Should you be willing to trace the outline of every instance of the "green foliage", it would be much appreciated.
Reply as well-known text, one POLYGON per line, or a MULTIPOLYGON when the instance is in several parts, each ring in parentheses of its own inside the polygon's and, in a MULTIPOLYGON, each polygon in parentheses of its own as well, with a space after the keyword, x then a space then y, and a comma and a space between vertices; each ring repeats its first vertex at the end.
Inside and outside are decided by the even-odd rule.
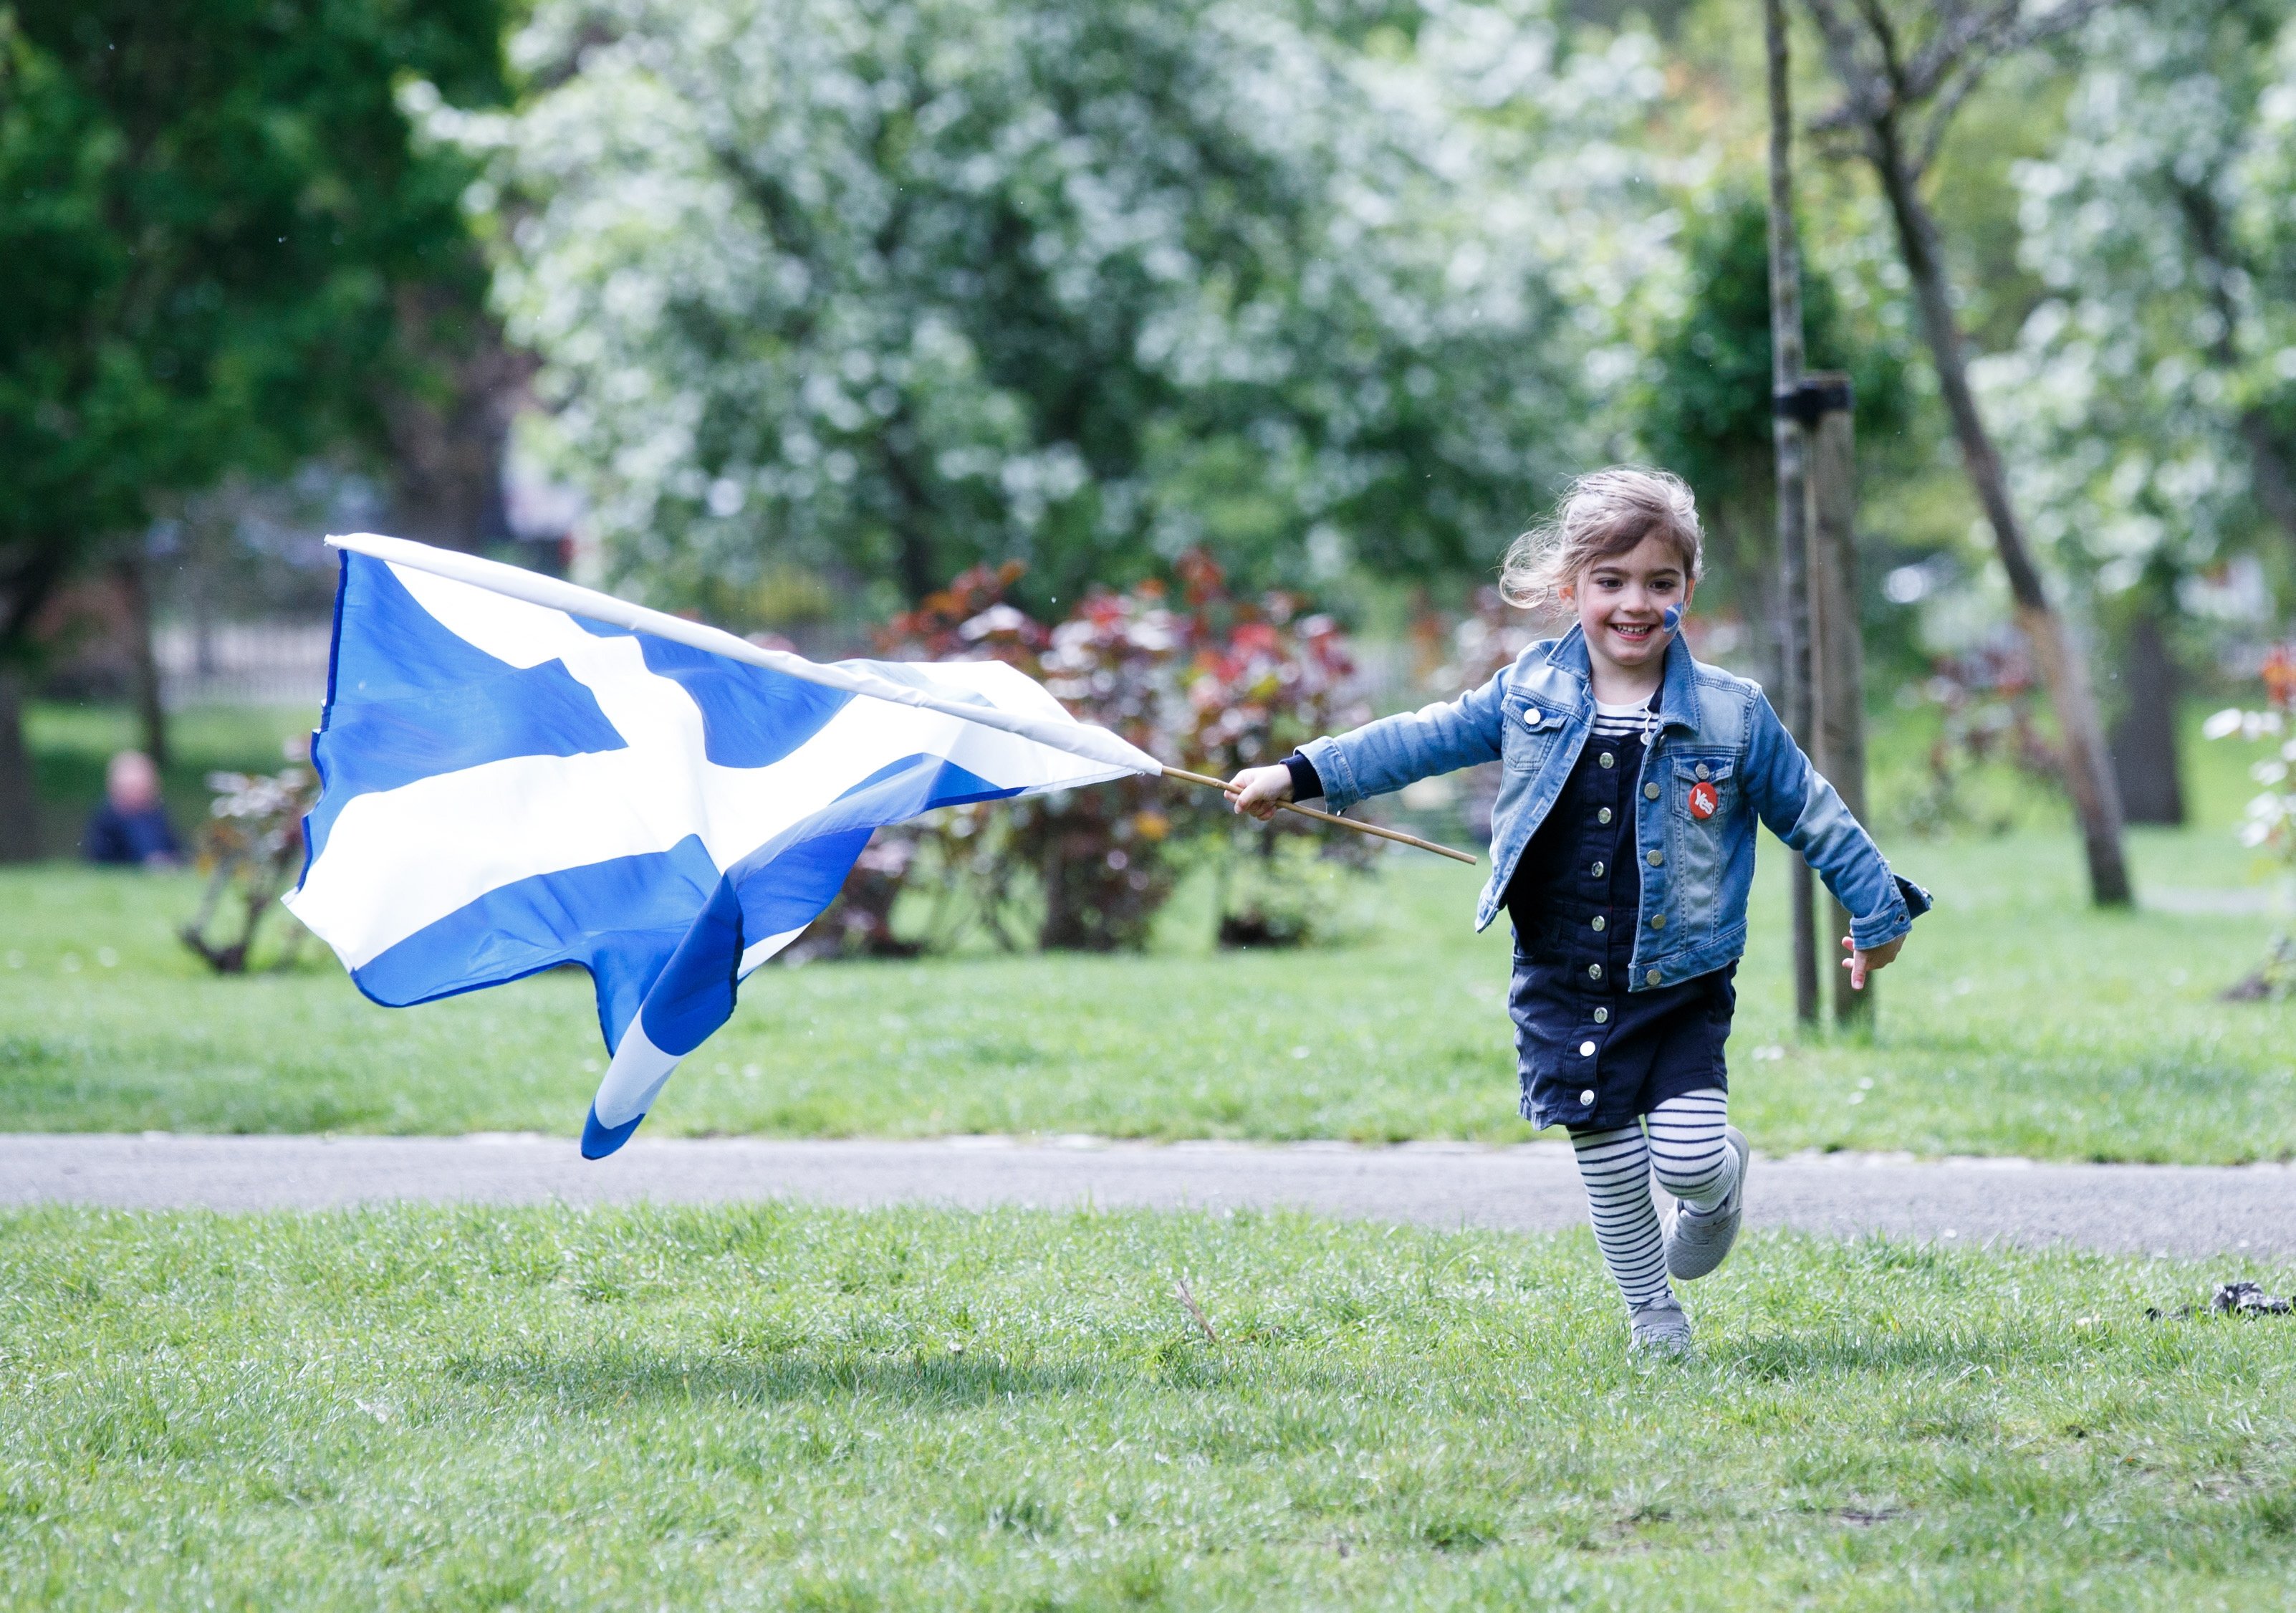
POLYGON ((2234 1273, 2285 1292, 2285 1274, 2262 1267, 1756 1236, 1690 1296, 1706 1347, 1689 1363, 1630 1363, 1617 1299, 1585 1233, 1538 1238, 1325 1222, 1292 1215, 823 1210, 769 1205, 715 1209, 381 1208, 333 1215, 124 1215, 50 1209, 0 1218, 0 1552, 12 1607, 1048 1609, 1574 1608, 1589 1609, 2284 1609, 2296 1552, 2296 1327, 2284 1318, 2163 1320, 2234 1273), (1173 1294, 1182 1277, 1218 1335, 1209 1344, 1173 1294))
MULTIPOLYGON (((1177 599, 1152 581, 1122 594, 1095 588, 1056 625, 1039 623, 1005 600, 1021 568, 972 569, 880 630, 879 649, 898 660, 997 659, 1039 680, 1079 719, 1111 729, 1148 753, 1198 775, 1221 778, 1276 760, 1313 737, 1368 721, 1347 640, 1328 616, 1302 613, 1298 599, 1274 590, 1258 599, 1236 597, 1220 568, 1198 550, 1178 559, 1185 587, 1177 599)), ((902 882, 883 877, 896 861, 904 876, 923 869, 939 890, 938 917, 956 904, 1007 948, 1017 945, 1029 918, 1045 948, 1103 951, 1144 948, 1189 860, 1224 853, 1241 835, 1239 821, 1215 791, 1186 781, 1134 778, 1087 789, 954 809, 882 833, 823 926, 890 938, 890 903, 902 882), (925 861, 882 855, 897 841, 927 848, 925 861), (854 924, 873 901, 882 918, 854 924)), ((1369 840, 1345 835, 1326 860, 1359 869, 1370 860, 1369 840)), ((1286 814, 1276 826, 1249 826, 1254 842, 1314 834, 1302 818, 1286 814)), ((1288 925, 1280 938, 1260 925, 1258 940, 1305 941, 1305 926, 1288 925)), ((955 932, 945 924, 933 930, 945 943, 955 932)))
MULTIPOLYGON (((1637 431, 1652 459, 1689 480, 1699 498, 1712 536, 1711 582, 1718 604, 1733 605, 1759 627, 1770 620, 1775 566, 1771 322, 1766 199, 1744 188, 1727 188, 1706 198, 1685 216, 1682 248, 1687 282, 1681 314, 1661 328, 1634 403, 1637 431)), ((1807 369, 1847 371, 1852 378, 1860 440, 1882 444, 1903 430, 1913 406, 1904 351, 1876 333, 1855 331, 1840 292, 1829 276, 1810 271, 1810 259, 1823 259, 1824 243, 1806 241, 1802 292, 1807 369)))
POLYGON ((375 430, 374 389, 393 361, 398 289, 455 275, 466 163, 456 155, 414 155, 392 87, 401 74, 421 74, 472 98, 499 91, 496 0, 19 0, 0 9, 0 259, 9 266, 10 294, 0 301, 0 461, 8 466, 8 495, 0 500, 0 654, 25 654, 29 621, 52 588, 96 544, 143 529, 159 497, 202 488, 230 468, 277 474, 301 455, 375 430))
POLYGON ((2112 8, 2088 26, 2061 138, 2043 159, 2017 164, 2024 263, 2046 291, 2008 349, 1975 369, 2038 537, 2065 569, 2108 597, 2141 588, 2167 605, 2177 583, 2243 550, 2276 559, 2296 543, 2296 486, 2277 519, 2259 490, 2296 473, 2296 328, 2285 199, 2296 154, 2296 10, 2281 0, 2214 0, 2185 6, 2112 8))
POLYGON ((1024 559, 1034 605, 1152 575, 1190 547, 1206 547, 1248 587, 1304 581, 1348 564, 1420 573, 1480 568, 1587 440, 1578 363, 1590 340, 1558 292, 1566 257, 1595 260, 1628 212, 1628 159, 1597 182, 1536 169, 1546 144, 1595 144, 1657 87, 1636 53, 1570 57, 1538 6, 1445 8, 1401 30, 1230 0, 553 0, 517 47, 542 86, 509 128, 450 119, 441 132, 504 151, 504 177, 534 210, 504 235, 504 289, 514 333, 543 354, 564 471, 585 486, 621 571, 677 602, 794 564, 914 602, 969 564, 1024 559))

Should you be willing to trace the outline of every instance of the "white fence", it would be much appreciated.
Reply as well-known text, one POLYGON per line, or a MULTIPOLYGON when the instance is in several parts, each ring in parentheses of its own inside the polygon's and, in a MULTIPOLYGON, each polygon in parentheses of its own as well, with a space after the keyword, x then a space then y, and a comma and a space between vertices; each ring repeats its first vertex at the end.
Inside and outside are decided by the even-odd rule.
POLYGON ((327 621, 217 623, 202 630, 184 623, 160 627, 154 632, 154 651, 160 669, 164 703, 171 707, 208 704, 318 706, 325 696, 332 629, 327 621))

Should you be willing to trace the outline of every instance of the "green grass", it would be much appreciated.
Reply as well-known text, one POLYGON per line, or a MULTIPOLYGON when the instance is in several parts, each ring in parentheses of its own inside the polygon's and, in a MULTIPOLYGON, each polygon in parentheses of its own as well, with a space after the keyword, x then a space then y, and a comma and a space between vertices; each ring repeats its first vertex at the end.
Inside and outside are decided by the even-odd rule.
MULTIPOLYGON (((1518 1139, 1504 925, 1480 938, 1467 931, 1479 873, 1407 852, 1387 860, 1374 890, 1378 922, 1355 944, 1302 952, 1213 953, 1205 889, 1185 890, 1148 958, 964 956, 922 962, 775 967, 751 978, 736 1018, 672 1080, 649 1132, 912 1135, 980 1132, 1086 1132, 1143 1137, 1518 1139)), ((1875 1038, 1797 1038, 1791 1017, 1781 848, 1767 843, 1731 1058, 1734 1114, 1763 1149, 1858 1148, 2202 1162, 2296 1157, 2296 1004, 2221 1004, 2216 995, 2257 963, 2271 925, 2262 913, 2090 909, 2070 834, 2042 827, 1990 839, 1888 842, 1897 863, 1939 897, 1900 963, 1882 977, 1875 1038)), ((0 872, 0 1129, 429 1132, 578 1129, 603 1059, 586 979, 567 972, 407 1011, 366 1004, 322 954, 290 974, 215 979, 171 937, 197 899, 196 879, 53 866, 0 872)), ((2140 892, 2189 909, 2252 890, 2257 870, 2228 830, 2246 788, 2234 746, 2196 748, 2192 777, 2202 827, 2131 834, 2140 892)), ((211 752, 235 731, 251 747, 258 720, 215 712, 211 752)))
MULTIPOLYGON (((1518 1139, 1504 934, 1469 934, 1473 872, 1398 857, 1382 876, 1379 926, 1357 945, 1303 952, 1210 953, 1198 909, 1176 911, 1165 950, 1144 958, 995 957, 769 969, 750 979, 736 1018, 674 1078, 648 1127, 652 1132, 918 1135, 972 1132, 1088 1132, 1146 1137, 1518 1139)), ((2096 913, 2082 905, 2073 850, 2060 837, 2029 835, 1894 848, 1900 864, 1940 898, 1899 964, 1882 976, 1877 1036, 1798 1041, 1792 1030, 1776 848, 1771 847, 1731 1052, 1734 1113, 1763 1149, 1861 1148, 2197 1162, 2296 1157, 2296 1004, 2220 1004, 2215 994, 2254 965, 2270 925, 2261 914, 2096 913)), ((323 958, 285 975, 212 978, 168 933, 195 898, 193 879, 53 867, 0 874, 0 1129, 434 1132, 578 1129, 603 1059, 586 978, 566 972, 406 1011, 371 1006, 323 958)), ((2143 888, 2234 891, 2247 876, 2243 855, 2218 833, 2133 835, 2143 888)))
POLYGON ((1692 1295, 1705 1348, 1692 1362, 1634 1364, 1589 1239, 1390 1230, 1289 1217, 801 1211, 771 1206, 709 1211, 411 1210, 328 1216, 128 1215, 47 1210, 0 1220, 0 1577, 12 1607, 416 1608, 754 1607, 804 1609, 1228 1607, 2284 1609, 2296 1552, 2296 1322, 2144 1317, 2200 1296, 2206 1272, 2171 1263, 1761 1237, 1692 1295), (1218 1336, 1207 1342, 1172 1296, 1184 1275, 1218 1336))

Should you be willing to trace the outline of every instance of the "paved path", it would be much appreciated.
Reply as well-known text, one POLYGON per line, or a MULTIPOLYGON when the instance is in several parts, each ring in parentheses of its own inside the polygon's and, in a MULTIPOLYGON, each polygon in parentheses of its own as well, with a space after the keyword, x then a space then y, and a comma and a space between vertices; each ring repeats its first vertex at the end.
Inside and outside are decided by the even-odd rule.
MULTIPOLYGON (((396 1200, 521 1203, 714 1202, 775 1198, 858 1206, 898 1203, 1225 1208, 1291 1206, 1354 1219, 1535 1230, 1582 1224, 1585 1206, 1566 1144, 1497 1148, 1431 1142, 1375 1148, 1345 1144, 1119 1143, 1092 1140, 964 1138, 916 1141, 637 1139, 608 1162, 583 1162, 570 1140, 527 1136, 438 1138, 62 1134, 0 1136, 0 1205, 62 1202, 130 1207, 320 1208, 396 1200)), ((2064 1164, 1966 1158, 1922 1163, 1897 1156, 1841 1154, 1756 1159, 1748 1222, 1848 1236, 1872 1231, 1923 1239, 2075 1244, 2104 1250, 2200 1255, 2228 1251, 2296 1256, 2296 1168, 2064 1164)))

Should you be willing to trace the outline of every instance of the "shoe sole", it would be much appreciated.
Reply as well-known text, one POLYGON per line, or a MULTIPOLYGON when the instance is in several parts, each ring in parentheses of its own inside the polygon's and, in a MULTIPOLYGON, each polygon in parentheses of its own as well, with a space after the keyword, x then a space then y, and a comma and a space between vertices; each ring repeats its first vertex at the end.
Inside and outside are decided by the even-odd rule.
POLYGON ((1726 1143, 1738 1154, 1740 1176, 1734 1191, 1734 1206, 1726 1215, 1705 1224, 1710 1235, 1693 1245, 1684 1243, 1678 1236, 1685 1214, 1679 1204, 1669 1215, 1664 1230, 1665 1255, 1669 1271, 1678 1280, 1694 1280, 1710 1273, 1727 1260, 1742 1222, 1751 1151, 1744 1135, 1734 1126, 1725 1126, 1726 1143))

